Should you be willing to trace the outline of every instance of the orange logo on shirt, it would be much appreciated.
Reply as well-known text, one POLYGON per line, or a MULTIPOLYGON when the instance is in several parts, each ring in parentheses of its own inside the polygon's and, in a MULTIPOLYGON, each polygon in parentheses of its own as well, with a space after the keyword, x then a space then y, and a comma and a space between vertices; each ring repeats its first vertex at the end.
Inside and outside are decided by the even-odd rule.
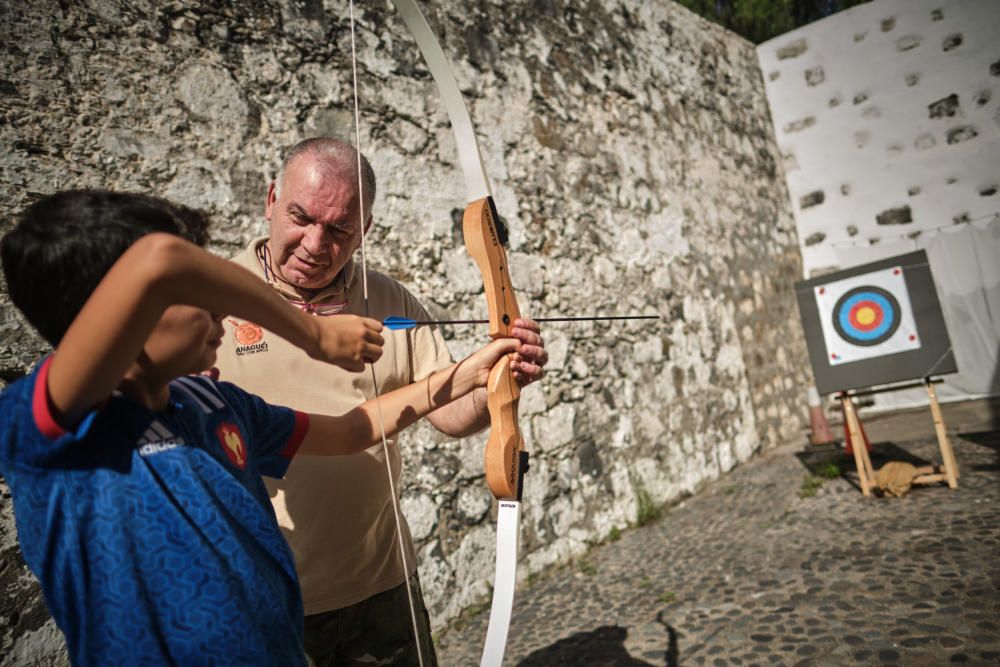
POLYGON ((234 335, 239 345, 253 345, 259 342, 263 337, 263 332, 261 327, 251 322, 239 322, 235 320, 228 321, 235 326, 234 335))
POLYGON ((227 423, 222 423, 217 430, 217 435, 224 451, 232 463, 236 466, 241 469, 245 468, 246 462, 246 448, 242 437, 239 430, 235 425, 227 423))

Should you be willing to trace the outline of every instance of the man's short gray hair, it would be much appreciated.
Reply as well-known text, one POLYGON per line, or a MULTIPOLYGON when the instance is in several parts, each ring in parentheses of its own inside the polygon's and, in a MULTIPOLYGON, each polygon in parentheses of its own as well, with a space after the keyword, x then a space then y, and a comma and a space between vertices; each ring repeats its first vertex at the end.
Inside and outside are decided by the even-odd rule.
POLYGON ((348 178, 357 184, 358 176, 358 159, 360 154, 361 170, 361 179, 363 186, 363 201, 365 217, 370 218, 376 192, 376 183, 374 171, 366 157, 358 152, 351 144, 329 137, 318 137, 305 140, 295 145, 286 152, 275 179, 275 195, 279 196, 284 184, 285 173, 289 165, 301 155, 308 154, 315 158, 319 167, 327 178, 348 178))

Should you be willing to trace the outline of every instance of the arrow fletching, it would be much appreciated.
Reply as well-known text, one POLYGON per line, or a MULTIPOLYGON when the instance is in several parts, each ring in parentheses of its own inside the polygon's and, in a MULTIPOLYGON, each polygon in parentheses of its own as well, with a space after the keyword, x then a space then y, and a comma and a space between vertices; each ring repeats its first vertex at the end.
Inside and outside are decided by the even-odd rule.
POLYGON ((419 324, 416 320, 395 316, 388 316, 383 321, 383 325, 390 330, 406 330, 414 328, 419 324))

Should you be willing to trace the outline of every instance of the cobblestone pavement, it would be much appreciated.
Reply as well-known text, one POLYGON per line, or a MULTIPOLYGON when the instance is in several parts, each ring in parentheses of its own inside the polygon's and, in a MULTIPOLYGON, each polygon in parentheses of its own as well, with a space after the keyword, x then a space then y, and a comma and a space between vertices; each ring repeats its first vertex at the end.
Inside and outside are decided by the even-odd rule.
MULTIPOLYGON (((1000 665, 1000 431, 987 418, 980 431, 951 436, 961 473, 957 491, 942 485, 916 487, 904 498, 864 498, 857 489, 852 459, 840 458, 840 449, 832 450, 846 474, 827 480, 811 475, 822 449, 787 446, 758 456, 671 509, 658 522, 624 532, 618 540, 596 547, 573 566, 561 567, 518 589, 505 665, 819 665, 896 664, 903 665, 1000 665)), ((873 463, 876 468, 888 460, 940 462, 927 413, 865 423, 874 444, 873 463), (916 439, 892 442, 879 439, 894 431, 916 439)), ((478 665, 488 614, 482 612, 458 629, 450 628, 438 643, 441 665, 478 665)), ((950 428, 976 425, 947 414, 950 428)))

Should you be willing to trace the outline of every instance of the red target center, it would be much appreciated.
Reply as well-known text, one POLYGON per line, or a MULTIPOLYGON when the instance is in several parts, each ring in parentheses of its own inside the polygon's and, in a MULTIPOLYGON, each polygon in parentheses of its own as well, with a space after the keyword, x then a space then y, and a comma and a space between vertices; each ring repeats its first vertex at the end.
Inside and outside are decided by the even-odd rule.
POLYGON ((882 309, 876 302, 868 300, 863 300, 855 304, 851 309, 848 316, 851 325, 860 331, 870 331, 875 329, 882 324, 884 317, 884 313, 882 309))

